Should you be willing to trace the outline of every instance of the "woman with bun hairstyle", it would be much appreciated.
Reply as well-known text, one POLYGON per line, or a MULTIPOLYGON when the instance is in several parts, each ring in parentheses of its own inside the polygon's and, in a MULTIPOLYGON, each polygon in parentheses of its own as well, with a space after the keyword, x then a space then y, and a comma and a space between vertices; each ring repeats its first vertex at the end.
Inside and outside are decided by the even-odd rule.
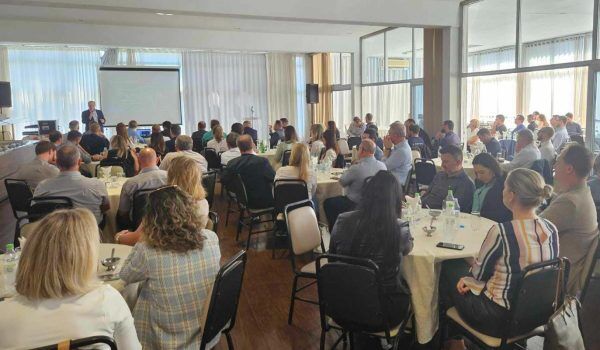
MULTIPOLYGON (((444 263, 441 280, 443 291, 445 307, 455 306, 463 320, 478 331, 491 337, 501 337, 505 327, 516 291, 515 286, 520 282, 522 269, 532 264, 558 258, 559 250, 558 231, 553 223, 537 216, 535 211, 544 199, 549 198, 552 192, 552 187, 545 184, 542 176, 532 170, 520 168, 512 171, 508 174, 503 191, 503 203, 512 213, 514 220, 496 224, 490 229, 476 258, 470 261, 456 260, 444 263)), ((462 344, 448 344, 450 349, 464 348, 462 344)))

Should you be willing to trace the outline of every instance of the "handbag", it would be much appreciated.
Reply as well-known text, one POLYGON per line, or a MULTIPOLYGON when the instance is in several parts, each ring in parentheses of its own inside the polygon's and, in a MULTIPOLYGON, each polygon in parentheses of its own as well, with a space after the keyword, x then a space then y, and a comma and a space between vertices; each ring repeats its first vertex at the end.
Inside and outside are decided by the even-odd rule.
POLYGON ((559 301, 563 291, 565 275, 564 270, 564 261, 561 260, 554 303, 555 311, 546 324, 543 349, 546 350, 586 350, 581 332, 579 316, 581 305, 578 299, 572 296, 566 296, 561 304, 559 301))

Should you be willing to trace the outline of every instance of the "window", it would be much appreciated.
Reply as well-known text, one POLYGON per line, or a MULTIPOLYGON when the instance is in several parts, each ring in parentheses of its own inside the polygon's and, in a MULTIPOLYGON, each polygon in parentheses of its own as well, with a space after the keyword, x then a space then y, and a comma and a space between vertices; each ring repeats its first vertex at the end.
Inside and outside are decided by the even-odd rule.
POLYGON ((387 64, 387 81, 407 80, 412 78, 412 60, 413 56, 412 41, 412 28, 398 28, 385 32, 387 64))
POLYGON ((414 66, 413 70, 414 74, 413 78, 417 79, 419 78, 423 78, 423 68, 424 46, 424 28, 414 28, 414 66))
POLYGON ((361 53, 362 59, 362 84, 384 82, 385 71, 384 60, 384 32, 373 36, 362 39, 361 43, 362 43, 361 53))
POLYGON ((299 134, 304 136, 306 133, 306 116, 306 76, 305 55, 297 55, 295 58, 296 96, 296 109, 297 131, 299 134))
POLYGON ((333 85, 332 86, 332 114, 331 119, 335 121, 340 130, 346 130, 352 120, 353 114, 352 89, 352 53, 330 53, 329 56, 333 85))
POLYGON ((422 127, 424 127, 423 110, 423 84, 419 84, 412 87, 412 118, 422 127))
POLYGON ((352 119, 352 90, 342 90, 340 91, 333 91, 332 95, 333 115, 332 121, 333 119, 344 138, 345 131, 348 127, 352 119))
POLYGON ((366 86, 362 88, 362 105, 363 111, 372 113, 374 117, 374 121, 381 129, 386 130, 389 125, 395 121, 403 121, 408 118, 410 111, 410 83, 401 83, 399 84, 393 84, 366 86))
MULTIPOLYGON (((495 115, 500 114, 507 116, 515 116, 517 112, 516 100, 517 100, 517 74, 505 74, 503 75, 494 75, 471 77, 463 79, 463 121, 474 119, 478 119, 483 125, 490 124, 494 121, 495 115)), ((507 117, 506 123, 509 126, 514 122, 507 117)))
POLYGON ((468 72, 477 72, 515 68, 517 0, 484 0, 465 6, 463 13, 463 48, 466 58, 463 68, 468 72))

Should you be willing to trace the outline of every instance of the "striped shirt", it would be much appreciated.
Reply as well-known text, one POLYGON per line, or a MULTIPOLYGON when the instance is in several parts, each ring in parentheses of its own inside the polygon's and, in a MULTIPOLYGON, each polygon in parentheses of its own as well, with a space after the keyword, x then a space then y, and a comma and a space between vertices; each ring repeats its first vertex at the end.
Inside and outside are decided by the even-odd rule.
POLYGON ((519 281, 522 269, 532 264, 557 258, 559 252, 558 229, 549 221, 542 218, 524 220, 515 220, 494 225, 489 231, 483 243, 478 256, 472 268, 472 274, 474 278, 485 283, 484 294, 493 301, 506 309, 510 309, 510 302, 515 292, 514 288, 519 281))

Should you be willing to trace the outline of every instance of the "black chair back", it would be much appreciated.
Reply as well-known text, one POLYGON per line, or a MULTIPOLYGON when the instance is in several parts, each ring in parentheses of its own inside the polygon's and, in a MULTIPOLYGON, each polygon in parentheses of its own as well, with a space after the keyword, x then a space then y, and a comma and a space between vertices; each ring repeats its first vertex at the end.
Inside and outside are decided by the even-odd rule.
POLYGON ((248 206, 248 201, 245 186, 240 174, 236 174, 227 185, 227 189, 233 193, 235 197, 237 203, 241 210, 245 210, 248 206))
POLYGON ((214 197, 215 189, 217 178, 217 174, 216 170, 209 170, 209 171, 203 174, 202 177, 202 184, 205 189, 206 193, 206 198, 208 202, 210 207, 212 208, 214 197))
POLYGON ((361 142, 362 142, 362 138, 360 137, 349 137, 347 141, 349 147, 351 151, 354 146, 355 146, 358 148, 361 142))
POLYGON ((134 175, 132 167, 126 167, 124 162, 122 159, 118 158, 105 158, 100 161, 96 166, 94 171, 96 172, 93 175, 97 177, 98 175, 98 169, 102 167, 115 166, 121 167, 126 177, 133 177, 134 175))
POLYGON ((61 209, 68 209, 73 208, 73 203, 71 198, 62 196, 46 196, 42 197, 36 197, 32 198, 32 203, 29 209, 28 214, 30 218, 29 222, 33 222, 38 220, 44 216, 56 210, 61 209))
POLYGON ((200 350, 205 349, 207 344, 221 332, 229 333, 235 324, 239 300, 241 292, 247 258, 246 251, 242 250, 227 262, 219 271, 215 280, 203 330, 202 339, 200 350))
POLYGON ((274 187, 275 215, 283 213, 285 206, 289 204, 309 199, 309 195, 307 185, 303 180, 297 179, 281 179, 274 182, 274 187))
POLYGON ((383 293, 380 274, 378 266, 371 260, 338 255, 325 254, 317 258, 316 269, 321 321, 323 329, 327 329, 327 317, 331 318, 334 322, 345 330, 350 332, 357 331, 375 332, 388 331, 388 336, 390 327, 385 314, 385 304, 383 304, 383 293))
POLYGON ((205 148, 204 151, 204 156, 206 159, 208 164, 208 168, 209 170, 216 169, 220 169, 221 167, 221 163, 220 158, 218 154, 215 149, 211 148, 205 148))
POLYGON ((343 154, 338 154, 334 162, 333 167, 336 168, 344 168, 346 164, 346 162, 345 158, 343 154))
POLYGON ((581 145, 585 145, 584 139, 582 135, 572 135, 571 134, 570 139, 572 142, 576 142, 580 144, 581 145))
POLYGON ((550 166, 550 165, 546 159, 539 159, 534 161, 531 167, 531 170, 533 170, 539 173, 543 178, 546 184, 553 184, 553 177, 552 170, 550 166))
POLYGON ((33 194, 30 187, 25 180, 15 179, 5 179, 4 182, 6 189, 8 197, 15 219, 19 218, 16 212, 21 212, 26 213, 28 212, 33 194))
POLYGON ((132 202, 130 215, 131 221, 130 230, 135 231, 139 226, 142 220, 146 213, 146 206, 148 202, 148 195, 154 191, 159 188, 153 188, 151 189, 142 189, 135 191, 132 198, 132 202))
POLYGON ((287 166, 289 165, 289 161, 291 154, 291 150, 287 150, 285 151, 284 151, 282 159, 282 166, 287 166))
POLYGON ((563 302, 566 290, 566 281, 568 280, 569 262, 567 258, 558 258, 530 265, 524 268, 521 274, 522 278, 517 282, 517 294, 509 297, 512 301, 511 310, 511 319, 508 325, 508 329, 507 336, 510 337, 528 333, 538 327, 546 324, 551 315, 555 312, 555 307, 559 307, 563 302), (559 294, 558 305, 554 305, 558 281, 561 270, 564 275, 563 281, 559 287, 559 294))
POLYGON ((430 160, 422 158, 418 158, 414 160, 414 166, 413 168, 415 173, 416 181, 417 185, 424 185, 429 186, 433 180, 435 176, 437 171, 434 162, 430 160))
MULTIPOLYGON (((100 344, 104 344, 108 346, 112 350, 117 350, 117 346, 113 339, 109 337, 105 336, 94 336, 75 340, 71 340, 69 344, 69 349, 78 349, 82 347, 100 344)), ((55 345, 46 346, 33 349, 32 350, 59 350, 59 344, 53 344, 55 345)))

